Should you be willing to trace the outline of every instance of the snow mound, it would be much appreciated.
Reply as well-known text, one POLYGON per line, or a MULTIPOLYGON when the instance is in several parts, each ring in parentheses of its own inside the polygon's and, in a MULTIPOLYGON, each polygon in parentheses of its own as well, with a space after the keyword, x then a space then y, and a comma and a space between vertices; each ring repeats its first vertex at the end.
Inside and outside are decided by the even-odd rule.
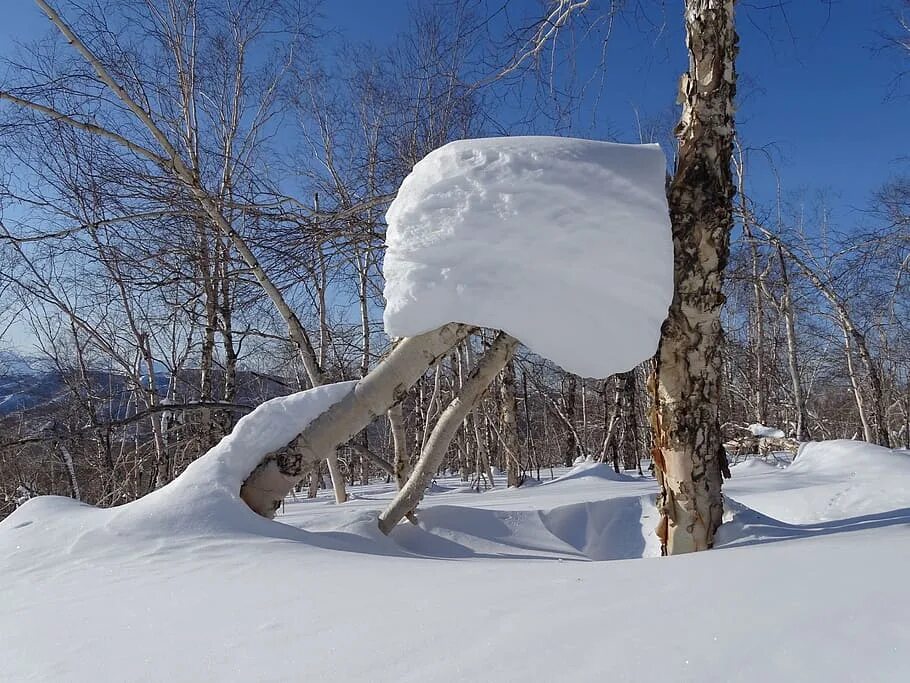
POLYGON ((858 472, 864 475, 885 476, 899 473, 910 475, 910 455, 863 441, 843 440, 833 440, 820 442, 807 442, 802 444, 796 458, 788 470, 792 473, 836 475, 854 475, 858 472))
MULTIPOLYGON (((192 464, 170 484, 137 500, 115 508, 99 509, 65 498, 48 496, 31 499, 0 523, 0 531, 24 528, 35 524, 48 534, 74 540, 66 546, 70 552, 79 544, 100 547, 124 536, 138 536, 172 539, 176 537, 245 533, 292 538, 294 530, 258 516, 238 497, 242 483, 265 455, 286 445, 313 420, 352 391, 357 382, 344 382, 324 386, 267 401, 239 420, 233 431, 192 464)), ((33 533, 30 540, 38 541, 33 533)))
POLYGON ((782 430, 764 425, 759 423, 754 423, 749 425, 748 429, 754 436, 762 438, 775 438, 779 439, 785 437, 785 434, 782 430))
POLYGON ((733 478, 724 487, 724 494, 764 514, 791 524, 814 524, 856 519, 872 515, 886 515, 895 511, 910 510, 910 455, 860 441, 833 440, 803 444, 795 461, 785 468, 760 471, 761 466, 737 465, 733 478), (751 476, 739 476, 744 472, 751 476))
POLYGON ((437 149, 415 165, 388 211, 385 264, 385 330, 391 336, 415 336, 451 321, 505 330, 538 354, 581 376, 604 377, 631 368, 654 353, 673 290, 673 253, 665 191, 666 160, 658 145, 627 145, 557 137, 516 137, 456 141, 437 149))
POLYGON ((592 478, 603 479, 613 481, 628 481, 633 478, 626 475, 618 474, 609 466, 603 463, 583 461, 576 465, 566 473, 546 484, 551 485, 557 482, 562 482, 579 479, 592 478))
POLYGON ((779 469, 778 465, 766 461, 760 458, 755 457, 751 457, 741 462, 730 465, 734 472, 734 476, 757 474, 761 474, 779 469))

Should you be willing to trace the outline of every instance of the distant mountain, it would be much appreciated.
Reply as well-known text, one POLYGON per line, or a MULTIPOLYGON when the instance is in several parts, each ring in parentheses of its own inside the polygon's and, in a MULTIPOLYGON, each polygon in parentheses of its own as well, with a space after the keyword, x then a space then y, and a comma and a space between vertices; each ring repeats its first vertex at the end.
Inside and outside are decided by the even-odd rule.
POLYGON ((0 351, 0 415, 4 415, 36 406, 49 401, 60 394, 63 389, 62 378, 53 369, 50 363, 43 359, 28 356, 9 351, 0 351))
POLYGON ((29 376, 51 371, 53 368, 50 362, 45 359, 21 354, 13 351, 5 350, 0 350, 0 380, 8 376, 29 376))
MULTIPOLYGON (((64 375, 47 360, 22 355, 8 351, 0 351, 0 418, 21 411, 33 411, 31 415, 44 414, 53 409, 53 404, 69 395, 64 375)), ((106 396, 106 407, 102 410, 106 416, 121 419, 134 413, 137 404, 131 400, 132 392, 124 375, 110 370, 91 369, 89 374, 98 396, 106 396)), ((238 396, 236 402, 254 405, 267 398, 288 393, 294 389, 280 379, 240 370, 237 379, 238 396)), ((176 381, 178 403, 194 401, 198 398, 199 373, 197 369, 188 368, 181 371, 176 381)), ((155 362, 155 383, 158 395, 165 397, 172 378, 165 365, 155 362)), ((214 379, 215 386, 219 386, 221 379, 216 372, 214 379)), ((142 374, 141 380, 147 383, 147 376, 142 374)))

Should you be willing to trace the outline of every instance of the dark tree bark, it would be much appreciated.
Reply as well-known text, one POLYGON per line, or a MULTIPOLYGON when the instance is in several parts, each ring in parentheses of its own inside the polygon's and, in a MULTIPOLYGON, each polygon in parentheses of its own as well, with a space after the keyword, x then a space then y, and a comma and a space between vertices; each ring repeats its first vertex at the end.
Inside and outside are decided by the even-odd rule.
POLYGON ((655 436, 654 463, 661 490, 658 501, 660 520, 658 530, 664 555, 710 549, 723 516, 722 473, 727 468, 718 414, 722 373, 720 309, 724 301, 722 286, 732 224, 734 186, 731 171, 734 127, 735 63, 738 40, 734 25, 734 0, 686 0, 685 13, 689 68, 680 83, 681 118, 676 131, 679 142, 678 164, 668 194, 675 253, 675 293, 662 333, 656 369, 656 404, 653 416, 655 436))

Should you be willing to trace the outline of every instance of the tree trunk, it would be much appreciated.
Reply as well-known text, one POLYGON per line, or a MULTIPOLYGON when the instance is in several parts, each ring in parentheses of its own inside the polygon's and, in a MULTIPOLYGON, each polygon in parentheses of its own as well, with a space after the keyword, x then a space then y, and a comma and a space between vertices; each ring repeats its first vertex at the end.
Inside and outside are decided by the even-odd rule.
POLYGON ((890 439, 881 373, 872 356, 865 336, 855 324, 845 301, 838 295, 836 291, 826 284, 812 268, 801 259, 777 236, 763 229, 768 239, 786 254, 820 293, 828 300, 838 317, 845 334, 853 340, 845 342, 850 346, 854 344, 868 376, 868 386, 872 401, 871 409, 875 420, 875 428, 867 432, 866 440, 885 447, 890 447, 890 439))
MULTIPOLYGON (((199 268, 203 295, 205 320, 201 348, 199 385, 200 389, 200 401, 213 401, 213 375, 217 325, 217 301, 211 265, 209 240, 206 228, 201 218, 197 223, 199 268)), ((205 409, 199 415, 202 446, 203 451, 212 446, 218 439, 214 434, 211 410, 205 409)))
POLYGON ((777 252, 780 267, 783 290, 780 302, 780 311, 784 318, 788 355, 788 366, 791 382, 796 419, 795 437, 797 441, 804 441, 809 438, 807 413, 805 393, 803 389, 799 366, 797 341, 795 327, 795 315, 793 307, 792 292, 785 258, 782 250, 778 245, 777 252))
MULTIPOLYGON (((362 350, 360 372, 361 378, 365 378, 369 371, 371 352, 371 338, 370 321, 368 305, 368 275, 371 254, 368 250, 362 257, 358 253, 358 290, 361 320, 362 350)), ((360 461, 360 476, 362 485, 369 485, 369 460, 361 454, 360 461)), ((364 430, 362 434, 363 446, 369 448, 368 432, 364 430)))
POLYGON ((401 400, 409 388, 431 367, 453 347, 465 338, 471 328, 461 324, 452 323, 430 332, 401 341, 389 355, 358 383, 352 392, 308 425, 297 438, 286 447, 266 456, 242 485, 240 496, 256 513, 271 518, 293 486, 304 476, 307 466, 314 461, 327 458, 335 449, 349 440, 379 415, 401 400))
POLYGON ((514 387, 515 383, 514 364, 510 361, 505 364, 500 375, 501 382, 500 386, 502 446, 505 453, 506 462, 507 482, 508 487, 516 487, 521 485, 521 458, 520 443, 517 428, 517 404, 514 387))
POLYGON ((847 370, 859 417, 863 430, 864 440, 871 443, 875 443, 875 436, 869 420, 859 380, 857 376, 853 359, 853 352, 851 342, 851 337, 847 321, 842 317, 840 317, 844 342, 844 348, 847 370))
POLYGON ((754 401, 754 414, 756 422, 760 424, 767 424, 767 402, 766 389, 767 383, 764 360, 765 335, 764 330, 764 298, 761 284, 762 276, 760 265, 760 255, 757 242, 745 220, 746 234, 750 247, 752 266, 752 285, 754 301, 754 313, 752 351, 754 355, 755 368, 754 401))
MULTIPOLYGON (((492 472, 490 454, 482 434, 480 415, 476 407, 471 412, 466 424, 470 422, 471 430, 475 443, 475 451, 477 455, 478 485, 482 476, 486 478, 490 488, 495 488, 495 481, 492 472)), ((464 358, 467 367, 471 367, 475 361, 470 337, 464 344, 464 358)), ((464 380, 460 377, 460 387, 464 385, 464 380)))
POLYGON ((406 431, 401 403, 400 402, 389 408, 387 412, 393 443, 394 459, 393 463, 396 486, 399 490, 404 486, 411 472, 408 454, 406 431))
POLYGON ((441 464, 456 432, 495 377, 508 362, 518 343, 515 338, 501 332, 494 341, 489 350, 481 357, 458 394, 440 416, 426 443, 420 458, 410 478, 379 518, 379 529, 387 535, 403 517, 413 511, 423 496, 427 487, 441 464))
POLYGON ((722 476, 726 463, 718 414, 722 366, 720 310, 724 300, 722 292, 723 272, 728 258, 734 188, 730 169, 734 128, 735 62, 738 38, 734 27, 733 0, 687 0, 685 12, 689 70, 681 79, 680 93, 683 109, 677 131, 679 148, 677 168, 668 193, 674 244, 675 294, 662 332, 657 361, 655 403, 653 415, 655 472, 660 486, 658 531, 664 555, 710 549, 723 515, 722 476))
POLYGON ((599 462, 607 463, 608 454, 615 473, 620 474, 618 451, 616 447, 616 440, 619 423, 622 396, 619 375, 614 375, 604 382, 603 388, 604 418, 604 434, 599 462), (612 386, 612 401, 610 397, 610 386, 612 386))
POLYGON ((571 467, 578 456, 579 450, 579 444, 578 435, 574 428, 574 424, 576 409, 577 377, 574 374, 566 373, 567 383, 564 396, 565 404, 565 418, 569 429, 566 437, 566 441, 564 463, 566 467, 571 467))
POLYGON ((620 445, 623 469, 628 470, 636 469, 639 461, 639 447, 636 402, 636 393, 637 389, 634 369, 620 374, 621 392, 621 418, 620 422, 621 434, 619 441, 620 445))

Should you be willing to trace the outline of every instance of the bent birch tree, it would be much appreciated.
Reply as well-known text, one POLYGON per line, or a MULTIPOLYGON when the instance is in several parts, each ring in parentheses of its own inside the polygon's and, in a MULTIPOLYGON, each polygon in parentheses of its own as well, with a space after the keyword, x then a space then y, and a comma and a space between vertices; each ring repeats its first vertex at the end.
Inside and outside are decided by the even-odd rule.
POLYGON ((379 518, 379 529, 387 535, 403 517, 414 511, 439 467, 456 433, 496 376, 508 363, 519 341, 504 332, 500 332, 489 349, 479 360, 457 395, 442 413, 425 444, 420 457, 411 475, 393 500, 379 518))
POLYGON ((312 463, 323 459, 402 399, 409 388, 431 367, 469 334, 471 327, 462 324, 452 323, 430 332, 401 340, 384 360, 356 385, 351 393, 316 419, 293 441, 285 448, 267 455, 246 480, 241 489, 240 496, 254 511, 263 516, 271 518, 292 489, 303 477, 312 463))

